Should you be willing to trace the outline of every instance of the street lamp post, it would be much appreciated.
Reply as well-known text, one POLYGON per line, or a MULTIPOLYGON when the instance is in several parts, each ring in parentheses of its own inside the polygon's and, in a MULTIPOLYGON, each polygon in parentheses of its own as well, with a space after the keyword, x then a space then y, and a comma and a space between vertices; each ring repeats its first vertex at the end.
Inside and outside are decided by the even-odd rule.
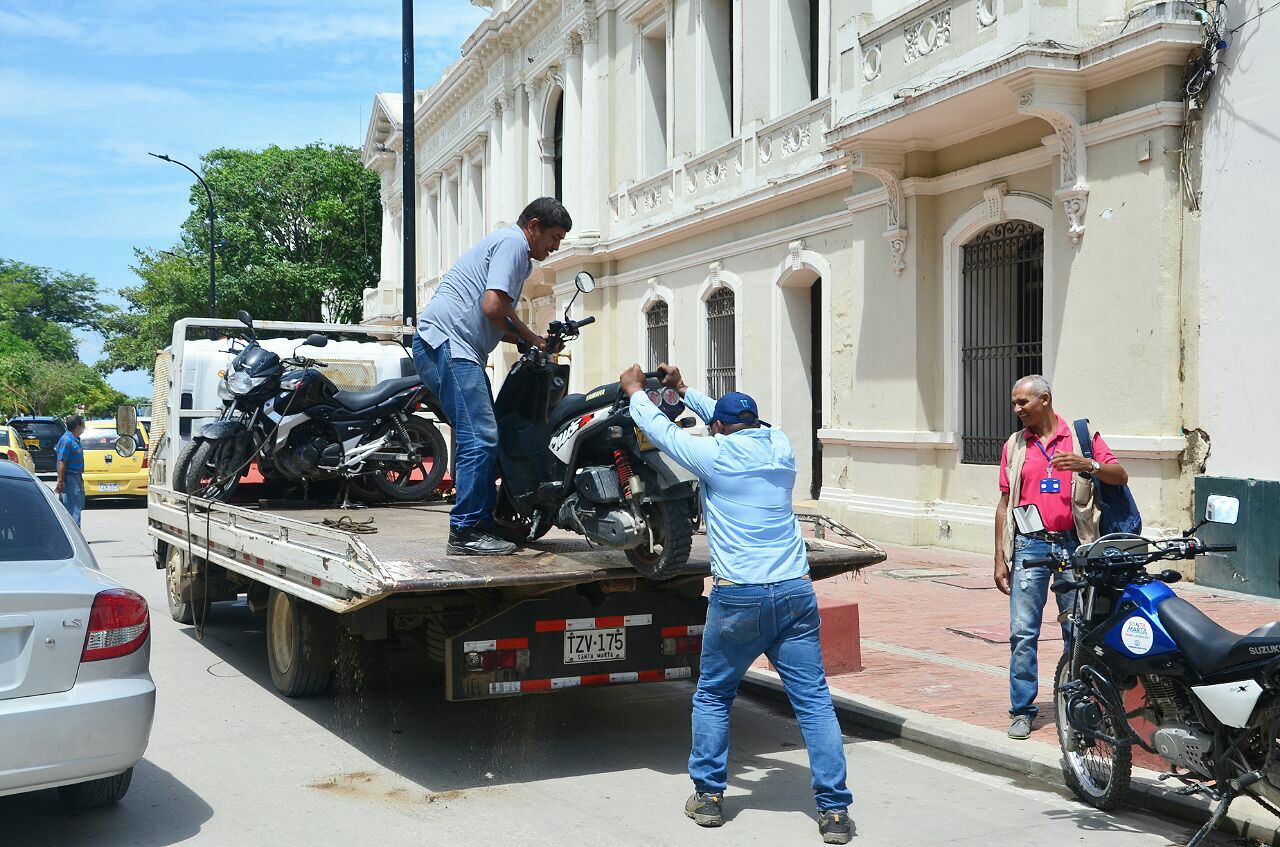
POLYGON ((216 282, 215 259, 214 222, 215 217, 213 196, 209 186, 199 173, 184 163, 172 158, 166 154, 149 153, 149 155, 164 161, 179 165, 189 171, 199 182, 206 192, 208 205, 209 247, 209 280, 210 290, 209 297, 211 318, 216 318, 216 282))

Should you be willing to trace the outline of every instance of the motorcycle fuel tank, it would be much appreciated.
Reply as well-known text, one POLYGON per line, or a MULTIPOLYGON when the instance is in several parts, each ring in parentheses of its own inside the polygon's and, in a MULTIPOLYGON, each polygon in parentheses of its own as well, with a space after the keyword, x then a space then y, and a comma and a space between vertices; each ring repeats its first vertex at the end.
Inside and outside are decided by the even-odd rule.
POLYGON ((1177 595, 1163 583, 1154 581, 1146 584, 1129 584, 1118 601, 1117 608, 1132 604, 1135 608, 1108 632, 1103 640, 1110 647, 1121 655, 1136 659, 1176 651, 1178 647, 1160 622, 1157 606, 1165 600, 1177 595))

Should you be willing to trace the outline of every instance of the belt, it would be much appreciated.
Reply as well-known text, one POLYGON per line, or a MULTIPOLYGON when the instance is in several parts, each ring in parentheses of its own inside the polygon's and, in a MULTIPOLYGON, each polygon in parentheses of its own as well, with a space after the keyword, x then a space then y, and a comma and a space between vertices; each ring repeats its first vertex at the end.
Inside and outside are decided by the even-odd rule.
MULTIPOLYGON (((712 582, 713 586, 730 586, 737 585, 739 584, 720 577, 713 577, 712 582)), ((803 579, 811 581, 811 576, 807 574, 800 578, 803 579)))

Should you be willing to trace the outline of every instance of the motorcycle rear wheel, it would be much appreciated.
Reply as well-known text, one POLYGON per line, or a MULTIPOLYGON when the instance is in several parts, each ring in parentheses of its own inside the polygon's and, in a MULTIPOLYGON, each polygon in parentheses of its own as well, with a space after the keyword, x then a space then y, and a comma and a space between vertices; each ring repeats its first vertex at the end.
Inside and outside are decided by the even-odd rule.
MULTIPOLYGON (((1061 656, 1055 675, 1054 695, 1055 717, 1063 760, 1063 772, 1066 785, 1085 803, 1103 811, 1110 811, 1119 806, 1129 787, 1132 767, 1132 752, 1129 746, 1114 747, 1098 738, 1088 742, 1072 728, 1067 718, 1067 699, 1061 690, 1071 681, 1070 652, 1061 656)), ((1123 733, 1125 715, 1117 715, 1102 699, 1094 697, 1094 701, 1102 710, 1104 732, 1115 739, 1123 733)))
POLYGON ((419 502, 427 499, 437 492, 448 466, 448 449, 443 436, 433 424, 415 416, 409 416, 404 426, 420 459, 412 468, 379 470, 366 477, 371 488, 383 497, 396 502, 419 502), (418 481, 413 478, 415 471, 420 475, 418 481))
POLYGON ((652 546, 647 536, 639 546, 626 550, 626 556, 634 568, 645 577, 657 580, 670 578, 682 570, 689 558, 694 525, 690 499, 686 499, 652 502, 641 507, 646 520, 652 531, 652 546))

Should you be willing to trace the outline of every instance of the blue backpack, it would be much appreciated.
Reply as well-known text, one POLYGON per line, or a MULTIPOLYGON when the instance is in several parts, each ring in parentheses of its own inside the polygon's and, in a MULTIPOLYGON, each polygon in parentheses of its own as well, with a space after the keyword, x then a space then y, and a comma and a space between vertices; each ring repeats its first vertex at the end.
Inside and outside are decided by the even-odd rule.
MULTIPOLYGON (((1124 533, 1140 535, 1142 530, 1142 519, 1135 501, 1127 485, 1115 485, 1101 482, 1095 475, 1093 481, 1096 500, 1100 509, 1099 524, 1099 534, 1124 533)), ((1078 419, 1073 425, 1082 454, 1086 459, 1092 459, 1092 439, 1088 427, 1089 419, 1078 419)))

